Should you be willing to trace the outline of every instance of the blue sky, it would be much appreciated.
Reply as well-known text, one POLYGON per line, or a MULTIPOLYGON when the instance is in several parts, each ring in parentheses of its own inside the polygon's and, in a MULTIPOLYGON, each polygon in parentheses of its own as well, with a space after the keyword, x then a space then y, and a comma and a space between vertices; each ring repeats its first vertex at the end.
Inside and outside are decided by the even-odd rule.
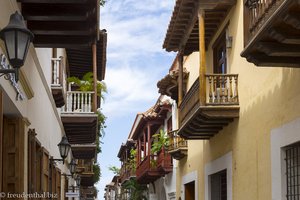
POLYGON ((105 185, 111 182, 113 175, 108 169, 109 166, 115 166, 120 167, 120 163, 117 154, 122 143, 126 141, 135 117, 138 112, 143 112, 152 106, 156 101, 159 95, 156 85, 157 81, 167 74, 175 56, 175 53, 169 53, 162 49, 162 45, 175 2, 175 0, 110 0, 101 8, 100 23, 101 29, 106 29, 108 34, 107 55, 107 64, 105 81, 107 85, 108 90, 103 107, 103 111, 107 118, 107 124, 106 133, 103 141, 102 152, 98 159, 101 167, 102 175, 100 182, 96 185, 99 191, 98 195, 98 199, 103 199, 104 189, 105 185))

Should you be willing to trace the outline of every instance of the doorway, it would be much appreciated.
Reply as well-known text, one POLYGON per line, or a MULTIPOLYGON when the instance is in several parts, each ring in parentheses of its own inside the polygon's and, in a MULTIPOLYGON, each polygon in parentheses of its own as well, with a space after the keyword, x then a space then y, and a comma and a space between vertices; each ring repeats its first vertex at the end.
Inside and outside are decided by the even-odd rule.
POLYGON ((195 181, 191 181, 193 182, 190 182, 184 185, 185 195, 185 200, 195 200, 195 181))

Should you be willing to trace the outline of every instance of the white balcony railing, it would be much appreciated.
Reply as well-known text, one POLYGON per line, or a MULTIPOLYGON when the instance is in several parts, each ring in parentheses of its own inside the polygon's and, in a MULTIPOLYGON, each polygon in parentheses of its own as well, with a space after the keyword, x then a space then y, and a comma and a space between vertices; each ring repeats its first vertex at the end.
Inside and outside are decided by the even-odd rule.
POLYGON ((67 94, 67 102, 65 106, 64 107, 62 112, 67 113, 93 113, 92 110, 92 99, 94 92, 88 91, 68 91, 67 94))

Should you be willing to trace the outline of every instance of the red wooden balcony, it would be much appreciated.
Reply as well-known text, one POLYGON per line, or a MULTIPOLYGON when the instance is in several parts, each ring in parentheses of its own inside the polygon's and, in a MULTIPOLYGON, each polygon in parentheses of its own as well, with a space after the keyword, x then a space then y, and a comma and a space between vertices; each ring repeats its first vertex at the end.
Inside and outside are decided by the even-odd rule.
POLYGON ((158 163, 157 162, 158 157, 154 155, 148 155, 150 156, 145 156, 144 160, 137 166, 136 173, 136 177, 138 182, 142 184, 147 184, 152 182, 164 175, 164 172, 160 171, 157 166, 158 163))
POLYGON ((173 168, 172 158, 170 154, 163 148, 158 154, 157 165, 158 170, 162 172, 160 173, 166 174, 172 172, 173 168))
POLYGON ((124 163, 121 168, 120 173, 120 177, 121 183, 123 183, 130 179, 130 178, 135 177, 136 177, 136 170, 133 166, 129 166, 131 165, 127 163, 124 163))
POLYGON ((244 51, 240 54, 250 62, 260 66, 270 66, 293 67, 300 67, 300 2, 296 0, 244 0, 244 51))

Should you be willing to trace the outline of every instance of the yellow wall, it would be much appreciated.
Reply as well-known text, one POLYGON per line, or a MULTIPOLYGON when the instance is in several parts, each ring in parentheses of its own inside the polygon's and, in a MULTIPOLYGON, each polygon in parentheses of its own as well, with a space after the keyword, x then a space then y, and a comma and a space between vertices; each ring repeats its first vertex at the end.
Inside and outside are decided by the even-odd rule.
MULTIPOLYGON (((270 146, 270 131, 275 128, 300 117, 300 69, 272 67, 257 67, 250 63, 240 56, 243 49, 243 16, 242 1, 237 1, 237 4, 231 11, 220 28, 219 33, 229 21, 228 32, 233 38, 233 47, 228 50, 228 73, 235 73, 239 74, 239 85, 240 117, 226 127, 211 139, 203 142, 203 151, 201 145, 203 141, 189 141, 188 156, 178 162, 177 181, 177 195, 181 194, 180 188, 182 177, 192 171, 198 170, 199 183, 198 186, 200 200, 204 200, 204 182, 203 167, 208 163, 222 156, 231 151, 233 156, 232 166, 233 170, 233 200, 271 200, 271 169, 270 146), (204 162, 202 164, 202 154, 204 162)), ((212 72, 212 50, 211 45, 217 37, 216 35, 209 46, 207 53, 207 73, 212 72)), ((191 69, 190 78, 194 79, 198 71, 199 64, 192 66, 196 69, 191 69)), ((190 58, 198 62, 194 52, 190 58)))

